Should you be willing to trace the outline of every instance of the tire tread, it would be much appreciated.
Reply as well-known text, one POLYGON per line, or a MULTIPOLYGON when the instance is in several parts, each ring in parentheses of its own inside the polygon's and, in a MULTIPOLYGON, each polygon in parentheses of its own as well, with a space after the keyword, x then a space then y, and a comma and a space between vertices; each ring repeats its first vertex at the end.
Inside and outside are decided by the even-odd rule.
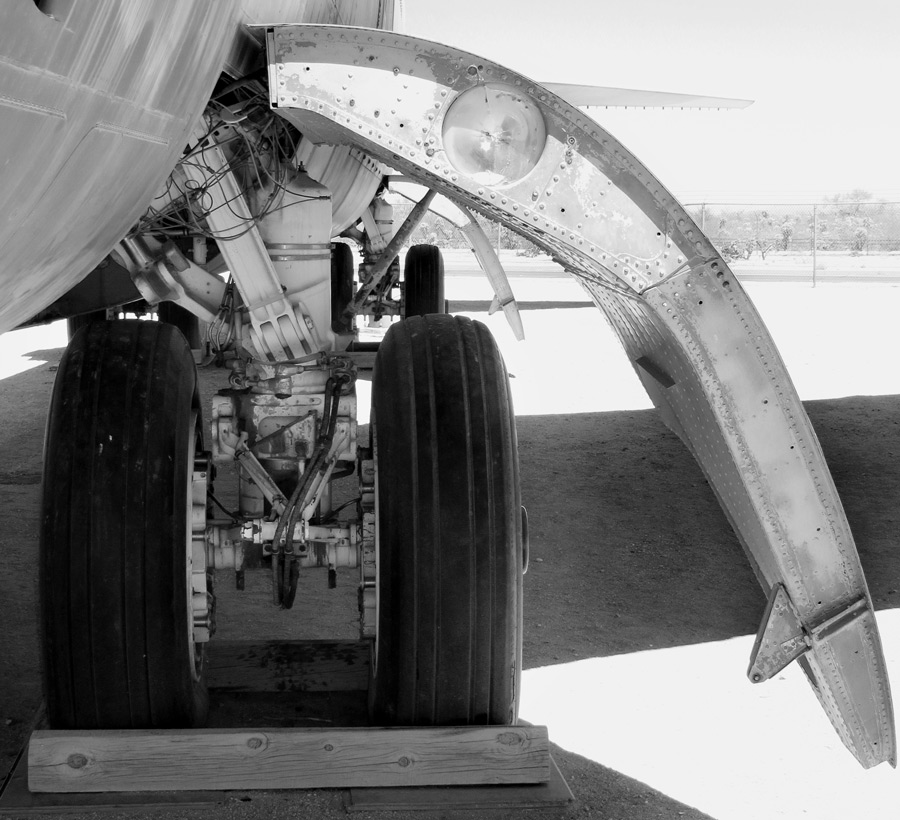
POLYGON ((521 526, 515 434, 507 376, 496 344, 484 326, 461 316, 431 315, 406 320, 390 330, 378 355, 373 396, 381 493, 379 505, 380 556, 379 649, 373 701, 377 718, 409 725, 509 723, 516 711, 521 651, 521 526))
POLYGON ((188 474, 179 460, 189 452, 191 412, 196 402, 196 377, 190 350, 178 329, 153 321, 96 322, 78 332, 64 355, 53 394, 47 430, 41 540, 41 594, 44 684, 50 723, 57 728, 161 728, 198 724, 205 716, 206 692, 190 673, 184 557, 189 512, 186 508, 188 474))

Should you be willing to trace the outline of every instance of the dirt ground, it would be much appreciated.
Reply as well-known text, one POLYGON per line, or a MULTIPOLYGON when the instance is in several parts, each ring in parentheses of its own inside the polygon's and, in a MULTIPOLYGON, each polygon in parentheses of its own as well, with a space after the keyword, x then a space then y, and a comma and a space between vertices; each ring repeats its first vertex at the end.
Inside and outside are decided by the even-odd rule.
MULTIPOLYGON (((766 600, 737 542, 699 470, 681 443, 663 426, 653 410, 611 412, 520 416, 518 422, 523 499, 530 516, 531 567, 525 579, 525 670, 755 634, 766 600)), ((59 349, 34 353, 48 363, 0 381, 0 556, 0 777, 13 765, 41 699, 35 613, 38 505, 43 427, 59 349)), ((894 501, 900 490, 900 395, 812 401, 806 406, 819 435, 856 537, 877 609, 900 608, 900 558, 895 545, 899 514, 894 501)), ((613 769, 555 745, 553 754, 576 799, 566 810, 515 812, 491 816, 631 818, 699 818, 707 815, 613 769)), ((344 816, 338 791, 230 794, 215 812, 170 810, 159 817, 272 817, 319 818, 344 816)), ((250 616, 268 621, 286 616, 266 609, 267 600, 244 605, 235 594, 226 595, 221 607, 222 633, 233 637, 250 616)), ((336 627, 343 637, 353 637, 353 607, 336 627)), ((307 596, 314 606, 329 594, 317 580, 307 596)), ((339 593, 353 588, 342 576, 339 593)), ((308 613, 301 629, 315 628, 308 613)), ((207 371, 205 382, 221 376, 207 371)))

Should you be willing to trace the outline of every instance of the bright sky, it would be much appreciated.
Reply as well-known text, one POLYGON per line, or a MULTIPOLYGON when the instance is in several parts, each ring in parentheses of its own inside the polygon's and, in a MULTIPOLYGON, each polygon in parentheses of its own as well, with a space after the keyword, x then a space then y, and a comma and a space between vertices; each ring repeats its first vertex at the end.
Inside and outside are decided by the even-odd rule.
POLYGON ((683 202, 728 198, 739 192, 745 200, 818 201, 822 195, 860 188, 900 202, 900 109, 896 87, 900 72, 900 4, 893 0, 570 0, 406 0, 407 32, 455 45, 497 61, 536 79, 753 99, 751 108, 735 111, 592 110, 592 115, 641 159, 683 202))

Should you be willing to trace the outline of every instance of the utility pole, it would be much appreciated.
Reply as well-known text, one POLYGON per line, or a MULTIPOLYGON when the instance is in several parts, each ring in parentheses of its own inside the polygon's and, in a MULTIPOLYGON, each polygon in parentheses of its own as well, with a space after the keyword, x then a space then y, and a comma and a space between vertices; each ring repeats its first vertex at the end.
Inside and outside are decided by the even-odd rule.
POLYGON ((812 281, 813 288, 816 287, 817 252, 817 207, 814 203, 813 208, 813 219, 812 242, 812 258, 813 262, 812 281))

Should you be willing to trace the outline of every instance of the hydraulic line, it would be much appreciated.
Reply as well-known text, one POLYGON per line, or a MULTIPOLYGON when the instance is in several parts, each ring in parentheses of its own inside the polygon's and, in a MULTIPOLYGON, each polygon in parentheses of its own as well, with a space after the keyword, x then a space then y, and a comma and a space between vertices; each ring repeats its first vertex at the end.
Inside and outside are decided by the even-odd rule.
POLYGON ((299 561, 294 555, 293 541, 295 528, 306 505, 306 499, 317 475, 322 471, 335 434, 341 394, 344 385, 350 377, 346 373, 338 377, 331 377, 326 384, 323 420, 315 450, 300 481, 290 497, 284 511, 280 517, 273 540, 273 602, 285 609, 293 607, 299 576, 299 561))

